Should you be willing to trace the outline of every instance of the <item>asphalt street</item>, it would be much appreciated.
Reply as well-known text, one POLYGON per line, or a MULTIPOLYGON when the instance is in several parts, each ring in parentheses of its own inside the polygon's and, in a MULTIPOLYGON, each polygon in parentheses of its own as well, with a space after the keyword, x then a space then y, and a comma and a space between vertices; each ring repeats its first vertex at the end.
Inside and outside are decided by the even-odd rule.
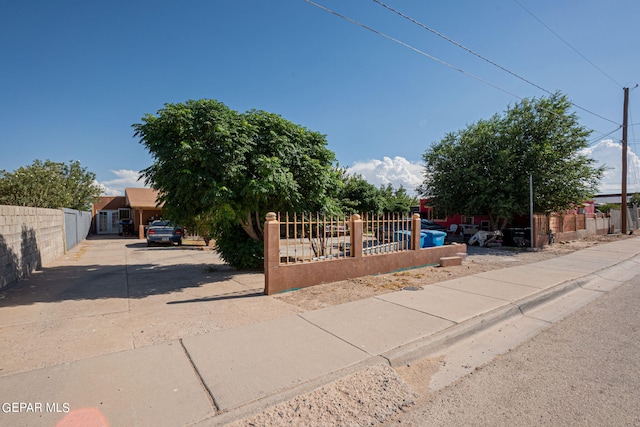
POLYGON ((625 284, 598 299, 510 351, 437 393, 428 402, 424 402, 387 425, 420 426, 564 426, 572 425, 589 426, 640 426, 640 296, 640 275, 625 284))

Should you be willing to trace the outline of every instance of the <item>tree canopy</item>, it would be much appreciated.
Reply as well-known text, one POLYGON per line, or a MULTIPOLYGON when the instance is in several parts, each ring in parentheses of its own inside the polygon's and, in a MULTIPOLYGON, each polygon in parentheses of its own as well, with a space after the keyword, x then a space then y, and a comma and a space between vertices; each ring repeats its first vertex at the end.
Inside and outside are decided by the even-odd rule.
POLYGON ((95 184, 95 174, 82 167, 79 161, 71 161, 67 164, 59 162, 35 160, 31 165, 21 167, 11 173, 0 169, 0 204, 48 208, 67 208, 81 210, 89 210, 93 201, 101 194, 101 188, 95 184))
POLYGON ((332 212, 338 208, 333 196, 340 182, 333 166, 335 155, 328 149, 325 136, 289 121, 276 114, 255 110, 240 113, 215 100, 190 100, 184 103, 167 104, 154 115, 143 116, 142 123, 133 125, 135 132, 154 159, 154 163, 142 171, 147 183, 159 191, 166 215, 172 219, 187 224, 198 218, 201 226, 205 217, 218 244, 225 244, 224 239, 249 239, 259 242, 262 238, 262 223, 267 212, 304 211, 332 212), (239 227, 247 234, 243 237, 234 232, 239 227))
POLYGON ((339 169, 338 174, 341 181, 341 185, 336 196, 342 212, 346 214, 352 213, 373 212, 382 212, 384 204, 380 191, 373 185, 368 182, 360 175, 354 175, 350 174, 344 169, 339 169))
POLYGON ((590 132, 579 124, 577 116, 570 112, 571 103, 563 94, 556 93, 548 97, 537 99, 526 99, 507 109, 503 115, 496 115, 487 120, 481 120, 460 131, 447 134, 440 142, 433 145, 424 153, 425 179, 419 190, 441 213, 484 214, 490 216, 495 230, 517 215, 527 215, 529 211, 529 175, 533 178, 535 212, 562 212, 582 203, 594 194, 604 169, 594 167, 594 161, 581 153, 588 146, 587 139, 590 132))
POLYGON ((383 213, 409 213, 411 208, 419 205, 419 200, 416 196, 412 196, 408 194, 406 189, 402 186, 395 188, 390 183, 385 186, 381 186, 379 190, 382 198, 384 202, 383 207, 383 213))
POLYGON ((409 195, 404 187, 394 188, 391 184, 383 185, 377 188, 366 180, 361 174, 349 174, 346 168, 339 168, 337 172, 340 179, 341 183, 336 196, 338 204, 342 213, 346 214, 357 213, 371 213, 380 214, 392 212, 397 213, 408 213, 413 206, 417 206, 419 203, 418 197, 409 195))

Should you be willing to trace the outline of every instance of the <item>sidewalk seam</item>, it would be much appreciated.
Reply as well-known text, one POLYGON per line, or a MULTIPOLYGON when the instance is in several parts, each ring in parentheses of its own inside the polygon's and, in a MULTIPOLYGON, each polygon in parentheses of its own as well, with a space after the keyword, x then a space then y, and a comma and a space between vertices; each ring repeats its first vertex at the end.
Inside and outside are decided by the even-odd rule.
POLYGON ((201 386, 206 392, 208 398, 216 414, 219 414, 221 411, 219 406, 210 388, 206 384, 203 377, 194 363, 190 355, 183 342, 183 338, 179 338, 179 342, 182 348, 184 353, 188 360, 201 386))
MULTIPOLYGON (((413 307, 409 307, 394 301, 389 301, 380 297, 386 294, 372 296, 371 298, 390 304, 406 309, 414 311, 421 314, 425 314, 433 317, 439 319, 454 323, 449 327, 453 327, 463 322, 456 321, 434 314, 425 312, 413 307)), ((425 286, 434 286, 432 285, 426 285, 421 287, 424 289, 425 286)))
MULTIPOLYGON (((303 317, 299 314, 294 315, 296 316, 318 329, 338 339, 341 341, 346 343, 360 351, 372 357, 378 356, 377 355, 369 353, 370 352, 364 350, 360 348, 354 344, 339 336, 325 329, 318 325, 303 317)), ((300 313, 303 314, 305 313, 300 313)))
MULTIPOLYGON (((131 306, 130 304, 131 300, 130 295, 129 272, 129 261, 128 250, 125 244, 124 251, 125 251, 124 258, 124 268, 126 288, 127 298, 127 306, 128 320, 129 328, 131 325, 131 306)), ((131 336, 131 341, 133 349, 137 348, 136 343, 136 338, 133 331, 130 328, 129 332, 131 336)))

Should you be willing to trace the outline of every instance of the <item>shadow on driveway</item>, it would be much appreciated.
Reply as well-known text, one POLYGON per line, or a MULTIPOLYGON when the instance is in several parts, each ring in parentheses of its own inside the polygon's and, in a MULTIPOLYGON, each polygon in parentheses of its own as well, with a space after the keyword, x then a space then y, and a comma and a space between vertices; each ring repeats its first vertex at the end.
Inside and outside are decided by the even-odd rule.
POLYGON ((201 298, 185 300, 171 301, 167 302, 167 304, 178 304, 200 302, 206 302, 226 300, 246 298, 252 298, 262 296, 264 296, 264 292, 253 292, 249 293, 239 292, 233 292, 235 293, 230 293, 212 297, 201 298))
POLYGON ((67 254, 64 260, 50 267, 43 268, 26 279, 0 290, 0 308, 41 303, 51 303, 74 300, 96 300, 116 298, 129 299, 141 299, 153 295, 179 293, 191 288, 199 288, 206 284, 211 287, 213 296, 202 299, 212 301, 233 298, 262 295, 258 290, 260 284, 259 271, 238 271, 221 262, 214 252, 185 246, 147 248, 145 243, 91 242, 84 251, 80 250, 67 254), (230 294, 234 286, 244 287, 243 291, 235 297, 230 294), (248 291, 252 293, 242 297, 248 291), (105 254, 101 260, 101 252, 105 254), (216 288, 221 294, 217 295, 216 288), (201 253, 194 253, 196 249, 201 253))

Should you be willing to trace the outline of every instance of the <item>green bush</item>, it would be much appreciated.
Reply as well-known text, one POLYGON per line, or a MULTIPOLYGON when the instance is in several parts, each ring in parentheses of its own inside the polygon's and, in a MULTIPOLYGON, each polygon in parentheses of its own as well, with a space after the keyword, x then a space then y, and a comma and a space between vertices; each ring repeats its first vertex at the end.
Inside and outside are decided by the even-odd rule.
POLYGON ((621 205, 608 203, 597 206, 597 210, 605 214, 610 213, 611 210, 619 210, 621 205))
POLYGON ((215 248, 219 253, 222 259, 229 264, 238 269, 249 270, 264 269, 264 242, 253 240, 247 234, 240 225, 229 225, 225 227, 217 230, 215 248))

